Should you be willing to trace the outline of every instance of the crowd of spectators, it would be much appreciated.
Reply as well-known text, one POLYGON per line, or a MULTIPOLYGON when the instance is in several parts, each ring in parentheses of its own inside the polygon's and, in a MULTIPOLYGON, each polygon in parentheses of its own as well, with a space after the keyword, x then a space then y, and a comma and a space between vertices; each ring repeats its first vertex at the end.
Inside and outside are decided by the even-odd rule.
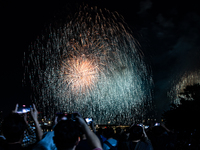
POLYGON ((89 126, 83 118, 78 112, 72 114, 55 116, 53 130, 48 132, 44 134, 39 124, 38 117, 38 111, 33 103, 33 107, 30 111, 30 113, 35 125, 35 131, 31 130, 27 120, 27 114, 20 115, 17 113, 18 105, 16 105, 15 110, 4 119, 1 127, 2 133, 0 140, 0 150, 154 150, 182 150, 186 149, 190 150, 196 150, 200 149, 200 143, 199 136, 195 130, 189 133, 185 131, 181 132, 170 130, 162 123, 160 124, 152 124, 147 128, 142 124, 134 124, 129 127, 125 129, 118 127, 114 130, 110 125, 105 128, 98 128, 97 132, 93 120, 89 126), (37 139, 34 143, 25 146, 21 145, 24 138, 25 131, 36 135, 37 139))

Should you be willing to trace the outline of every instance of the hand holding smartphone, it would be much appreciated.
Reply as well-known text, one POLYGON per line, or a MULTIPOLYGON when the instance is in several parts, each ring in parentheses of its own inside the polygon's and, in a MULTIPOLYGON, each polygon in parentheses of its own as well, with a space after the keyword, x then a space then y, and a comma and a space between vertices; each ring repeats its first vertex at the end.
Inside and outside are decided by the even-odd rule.
POLYGON ((89 125, 92 123, 93 119, 91 118, 85 118, 86 123, 89 125))
POLYGON ((30 112, 30 108, 32 108, 31 104, 30 107, 25 106, 27 105, 22 105, 18 107, 17 113, 21 114, 25 113, 30 112))
POLYGON ((155 123, 154 126, 160 126, 160 123, 155 123))

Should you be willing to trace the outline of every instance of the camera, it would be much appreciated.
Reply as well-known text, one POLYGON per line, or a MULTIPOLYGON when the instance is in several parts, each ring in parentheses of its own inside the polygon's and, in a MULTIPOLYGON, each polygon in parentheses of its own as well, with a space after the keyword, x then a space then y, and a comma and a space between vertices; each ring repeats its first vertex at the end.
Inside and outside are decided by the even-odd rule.
POLYGON ((68 113, 64 113, 60 112, 61 113, 56 113, 56 116, 58 116, 57 122, 58 120, 58 122, 62 120, 69 120, 76 121, 76 116, 78 116, 78 113, 70 113, 72 114, 68 113))
POLYGON ((58 112, 60 113, 56 113, 57 118, 57 122, 60 122, 62 120, 71 120, 75 122, 77 130, 78 130, 80 136, 81 135, 83 134, 83 132, 80 126, 79 125, 76 117, 80 115, 77 113, 68 113, 58 112))
POLYGON ((78 116, 78 113, 70 113, 72 114, 67 114, 67 120, 69 120, 76 121, 76 119, 77 121, 76 116, 78 116))

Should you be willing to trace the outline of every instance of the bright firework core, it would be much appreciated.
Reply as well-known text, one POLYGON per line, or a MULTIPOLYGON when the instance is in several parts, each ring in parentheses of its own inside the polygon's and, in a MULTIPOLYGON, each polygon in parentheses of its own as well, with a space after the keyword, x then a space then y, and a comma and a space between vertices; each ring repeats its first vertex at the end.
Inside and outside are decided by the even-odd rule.
POLYGON ((64 82, 66 82, 68 87, 74 92, 74 94, 82 93, 86 93, 93 89, 98 78, 98 65, 97 67, 94 63, 94 60, 90 60, 84 57, 84 54, 83 56, 79 58, 75 58, 70 60, 63 61, 62 69, 61 69, 64 74, 63 76, 64 80, 64 82))

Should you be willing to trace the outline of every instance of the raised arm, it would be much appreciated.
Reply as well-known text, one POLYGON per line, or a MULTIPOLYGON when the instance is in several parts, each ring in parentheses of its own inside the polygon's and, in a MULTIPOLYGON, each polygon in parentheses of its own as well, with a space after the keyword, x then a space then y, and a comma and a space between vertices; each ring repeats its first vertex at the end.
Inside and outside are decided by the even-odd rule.
POLYGON ((149 138, 148 137, 145 131, 145 126, 144 125, 142 126, 143 130, 143 134, 145 138, 149 138))
POLYGON ((38 112, 34 104, 33 103, 33 108, 31 108, 30 113, 31 111, 31 115, 35 124, 36 130, 36 135, 38 140, 41 140, 43 135, 43 132, 40 126, 37 117, 38 119, 38 112))
POLYGON ((168 132, 171 132, 174 133, 166 127, 162 122, 160 125, 161 126, 168 132))
POLYGON ((96 135, 92 132, 82 117, 78 116, 77 117, 77 118, 81 128, 82 128, 83 131, 86 135, 88 142, 92 149, 97 148, 103 149, 102 148, 100 141, 96 135))

